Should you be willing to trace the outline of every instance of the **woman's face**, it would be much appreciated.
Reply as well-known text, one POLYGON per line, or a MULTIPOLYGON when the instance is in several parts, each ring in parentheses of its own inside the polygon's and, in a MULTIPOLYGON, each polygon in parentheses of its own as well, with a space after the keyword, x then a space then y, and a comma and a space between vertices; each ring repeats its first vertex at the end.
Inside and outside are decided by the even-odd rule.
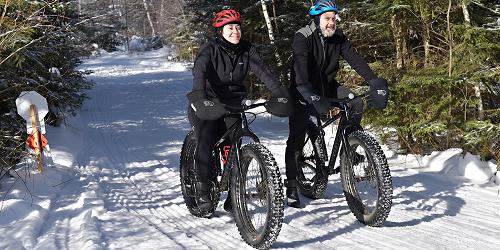
POLYGON ((222 34, 223 38, 233 44, 238 44, 240 40, 241 36, 241 29, 240 24, 227 24, 223 26, 222 34))

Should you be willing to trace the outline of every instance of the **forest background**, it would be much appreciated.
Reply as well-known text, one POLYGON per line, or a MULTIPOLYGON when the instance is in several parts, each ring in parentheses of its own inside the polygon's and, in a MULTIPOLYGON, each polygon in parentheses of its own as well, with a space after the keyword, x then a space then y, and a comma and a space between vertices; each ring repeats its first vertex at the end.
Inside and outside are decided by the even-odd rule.
MULTIPOLYGON (((177 51, 168 59, 192 62, 199 47, 215 34, 210 22, 214 14, 224 8, 235 8, 243 14, 243 39, 253 41, 265 61, 279 77, 283 84, 287 86, 291 59, 291 45, 294 33, 310 21, 307 11, 313 1, 279 0, 210 0, 104 0, 50 1, 0 0, 0 180, 27 154, 25 143, 26 139, 25 122, 16 112, 15 100, 22 91, 34 90, 47 98, 50 111, 46 119, 47 124, 59 126, 67 117, 76 114, 86 97, 85 91, 94 85, 84 77, 90 72, 77 71, 77 67, 82 59, 107 51, 124 50, 130 53, 167 46, 177 51)), ((380 111, 367 109, 363 124, 377 133, 383 141, 396 140, 399 152, 419 154, 456 147, 480 156, 485 160, 494 159, 500 163, 500 5, 497 0, 374 0, 356 1, 338 0, 341 20, 338 25, 378 75, 389 80, 391 98, 387 109, 380 111)), ((338 81, 361 93, 368 87, 347 63, 342 63, 338 81)), ((269 94, 253 75, 246 82, 252 98, 268 98, 269 94)))

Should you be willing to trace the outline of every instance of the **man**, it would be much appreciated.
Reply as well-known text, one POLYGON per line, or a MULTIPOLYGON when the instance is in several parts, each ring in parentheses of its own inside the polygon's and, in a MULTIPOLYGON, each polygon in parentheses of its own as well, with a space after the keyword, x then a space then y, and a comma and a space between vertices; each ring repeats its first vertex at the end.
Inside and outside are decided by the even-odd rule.
MULTIPOLYGON (((388 95, 387 83, 385 79, 378 78, 355 50, 341 30, 337 28, 336 23, 338 12, 338 7, 333 0, 317 0, 309 10, 309 15, 314 18, 310 23, 295 33, 293 44, 293 62, 290 91, 294 100, 294 113, 289 119, 289 134, 285 156, 287 180, 285 182, 288 205, 294 207, 300 207, 300 202, 297 190, 297 159, 304 141, 307 123, 310 115, 320 115, 331 109, 330 105, 323 97, 343 98, 352 92, 345 87, 341 86, 335 79, 339 66, 340 55, 370 84, 370 93, 368 99, 370 106, 380 109, 386 108, 388 95), (309 109, 311 105, 313 110, 309 109)), ((363 109, 362 99, 352 100, 350 107, 355 120, 358 125, 361 121, 363 109)))

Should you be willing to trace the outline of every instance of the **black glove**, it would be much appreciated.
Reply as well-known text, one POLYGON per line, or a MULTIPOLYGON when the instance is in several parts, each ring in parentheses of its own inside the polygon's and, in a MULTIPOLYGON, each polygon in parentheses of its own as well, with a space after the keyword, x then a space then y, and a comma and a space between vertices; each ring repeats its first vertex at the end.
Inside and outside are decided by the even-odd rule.
POLYGON ((265 106, 268 112, 273 115, 280 117, 288 117, 292 115, 293 111, 293 104, 289 93, 287 88, 282 87, 275 93, 273 93, 271 99, 267 102, 265 106))
POLYGON ((307 103, 312 104, 317 113, 321 115, 327 112, 331 109, 331 105, 330 104, 325 98, 320 96, 313 93, 311 89, 305 86, 301 85, 302 86, 297 86, 297 89, 303 97, 307 103))
POLYGON ((371 80, 368 82, 370 86, 367 99, 368 101, 368 105, 376 109, 383 109, 387 106, 389 95, 388 85, 386 80, 383 78, 378 78, 371 80))
POLYGON ((202 99, 197 101, 191 104, 191 105, 197 117, 202 120, 216 120, 220 118, 226 114, 227 112, 224 107, 223 104, 215 102, 206 99, 202 99))

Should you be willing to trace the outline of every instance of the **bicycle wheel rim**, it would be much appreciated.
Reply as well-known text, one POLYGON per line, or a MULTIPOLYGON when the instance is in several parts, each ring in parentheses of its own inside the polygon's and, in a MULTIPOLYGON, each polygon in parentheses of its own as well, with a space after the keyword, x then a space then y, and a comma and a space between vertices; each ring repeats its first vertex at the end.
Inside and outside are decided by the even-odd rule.
POLYGON ((376 175, 375 165, 371 156, 363 145, 357 144, 355 143, 350 145, 350 151, 359 155, 363 156, 364 160, 352 165, 353 157, 348 161, 344 153, 344 157, 345 163, 350 162, 352 164, 347 164, 346 174, 347 181, 346 181, 344 190, 356 201, 356 209, 366 216, 369 216, 375 212, 377 208, 379 195, 379 186, 378 179, 376 175))
POLYGON ((244 217, 247 224, 252 230, 254 234, 262 234, 266 230, 269 214, 269 201, 270 203, 269 191, 266 180, 267 180, 266 172, 262 170, 263 166, 259 159, 252 157, 252 155, 247 155, 242 160, 242 167, 241 176, 243 195, 241 203, 245 215, 244 217))

